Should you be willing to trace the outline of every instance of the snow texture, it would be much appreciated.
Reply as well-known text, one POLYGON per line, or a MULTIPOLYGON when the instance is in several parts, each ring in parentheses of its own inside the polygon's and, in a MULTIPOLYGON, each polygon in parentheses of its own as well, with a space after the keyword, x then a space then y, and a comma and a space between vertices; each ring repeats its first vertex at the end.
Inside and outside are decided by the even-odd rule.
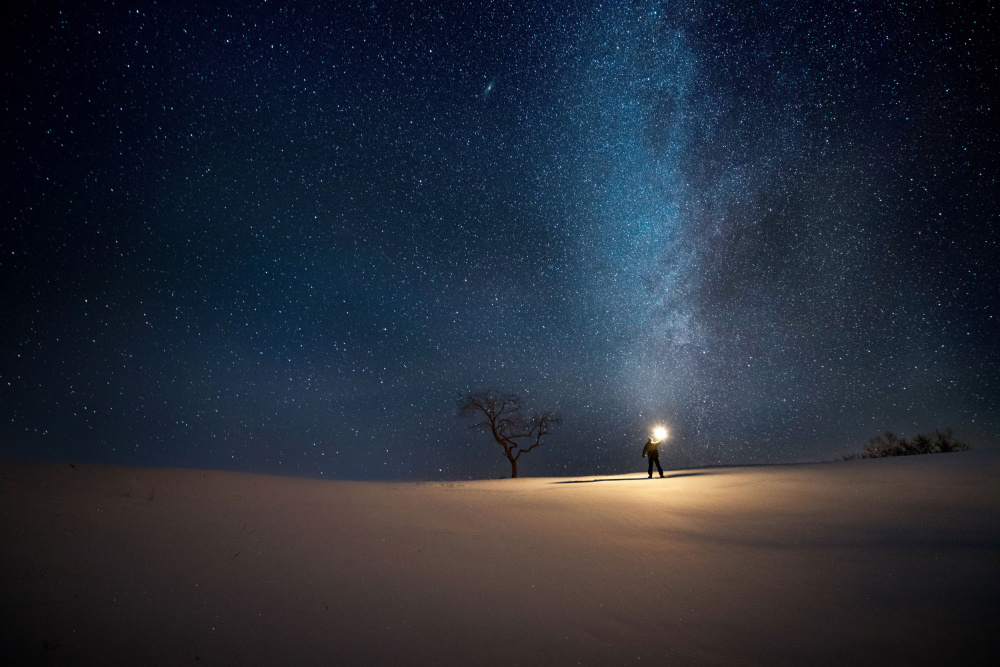
POLYGON ((335 482, 225 472, 14 462, 0 463, 0 648, 18 664, 648 664, 968 664, 1000 648, 1000 451, 983 450, 903 459, 673 471, 663 480, 639 474, 592 478, 534 478, 455 483, 385 483, 335 482))

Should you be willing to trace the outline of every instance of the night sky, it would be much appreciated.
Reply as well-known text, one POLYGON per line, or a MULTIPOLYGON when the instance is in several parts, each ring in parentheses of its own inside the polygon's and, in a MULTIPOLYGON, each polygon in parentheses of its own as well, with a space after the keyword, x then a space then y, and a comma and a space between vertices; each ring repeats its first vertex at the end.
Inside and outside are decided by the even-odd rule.
POLYGON ((0 232, 0 457, 207 468, 354 479, 448 479, 510 475, 501 447, 457 417, 462 393, 492 387, 518 392, 529 406, 558 409, 565 421, 544 446, 520 459, 521 476, 607 474, 642 469, 641 448, 653 423, 672 429, 661 458, 666 466, 829 460, 856 450, 882 429, 910 435, 949 425, 972 447, 1000 446, 1000 250, 995 7, 970 3, 636 2, 297 3, 73 2, 3 4, 2 228, 0 232))

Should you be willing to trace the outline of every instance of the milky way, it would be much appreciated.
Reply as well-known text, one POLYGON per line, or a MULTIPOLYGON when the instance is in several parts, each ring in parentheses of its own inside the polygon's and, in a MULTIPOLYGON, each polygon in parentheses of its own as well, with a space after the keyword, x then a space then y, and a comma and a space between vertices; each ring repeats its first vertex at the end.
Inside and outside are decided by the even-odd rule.
POLYGON ((654 423, 668 424, 667 465, 823 460, 857 449, 885 428, 908 435, 946 425, 975 447, 1000 445, 1000 350, 995 107, 998 46, 991 16, 960 5, 667 2, 478 4, 368 3, 334 8, 275 3, 207 9, 140 2, 17 5, 5 11, 2 229, 1 456, 230 469, 345 478, 451 478, 502 476, 502 450, 457 417, 456 402, 466 392, 494 386, 517 391, 527 404, 559 409, 565 423, 520 465, 526 475, 609 473, 641 467, 640 449, 654 423))

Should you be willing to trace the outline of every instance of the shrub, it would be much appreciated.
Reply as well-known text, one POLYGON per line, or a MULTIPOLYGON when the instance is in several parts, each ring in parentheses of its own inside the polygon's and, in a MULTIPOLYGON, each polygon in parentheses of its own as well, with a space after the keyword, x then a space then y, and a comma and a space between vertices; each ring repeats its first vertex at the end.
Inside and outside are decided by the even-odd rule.
POLYGON ((963 451, 971 449, 968 445, 954 437, 950 426, 943 429, 935 429, 934 433, 929 435, 923 434, 916 435, 911 439, 900 438, 891 432, 886 432, 870 439, 862 454, 851 454, 844 456, 845 460, 878 458, 894 456, 902 456, 963 451))

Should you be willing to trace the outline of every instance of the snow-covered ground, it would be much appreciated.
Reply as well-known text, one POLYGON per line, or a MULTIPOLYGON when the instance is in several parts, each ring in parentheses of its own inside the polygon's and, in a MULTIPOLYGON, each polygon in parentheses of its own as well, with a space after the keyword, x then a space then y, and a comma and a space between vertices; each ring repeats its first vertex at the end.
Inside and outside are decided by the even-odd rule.
POLYGON ((207 471, 0 461, 0 650, 21 664, 708 664, 971 664, 1000 649, 1000 450, 820 464, 674 471, 651 481, 642 473, 607 477, 410 484, 333 482, 207 471))

